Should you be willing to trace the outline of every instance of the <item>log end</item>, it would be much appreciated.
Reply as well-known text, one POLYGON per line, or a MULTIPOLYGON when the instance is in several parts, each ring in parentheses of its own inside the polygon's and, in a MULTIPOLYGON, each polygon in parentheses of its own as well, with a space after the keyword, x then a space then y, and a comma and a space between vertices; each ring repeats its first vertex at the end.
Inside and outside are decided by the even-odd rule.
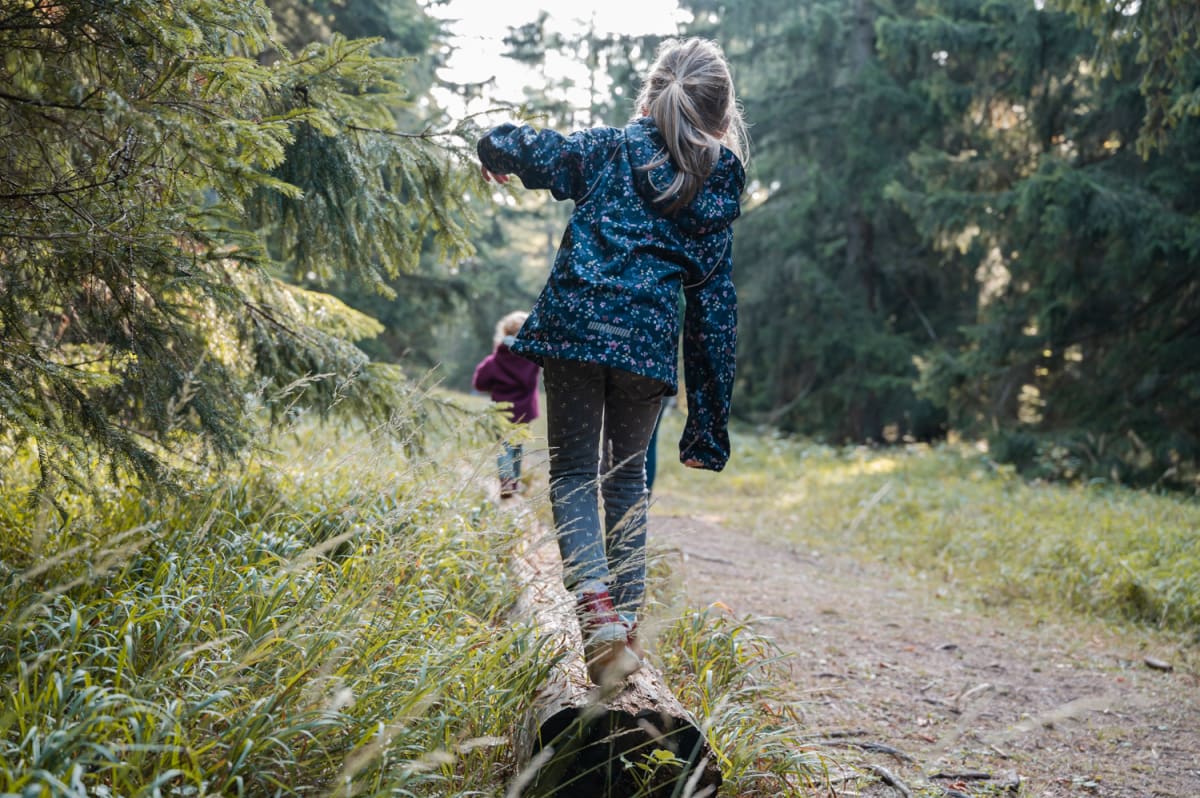
POLYGON ((517 794, 530 798, 609 798, 613 796, 643 795, 668 797, 675 795, 714 795, 721 782, 721 773, 714 761, 702 731, 686 718, 679 718, 650 708, 635 712, 597 704, 562 709, 543 722, 534 743, 534 752, 523 778, 528 784, 517 794))

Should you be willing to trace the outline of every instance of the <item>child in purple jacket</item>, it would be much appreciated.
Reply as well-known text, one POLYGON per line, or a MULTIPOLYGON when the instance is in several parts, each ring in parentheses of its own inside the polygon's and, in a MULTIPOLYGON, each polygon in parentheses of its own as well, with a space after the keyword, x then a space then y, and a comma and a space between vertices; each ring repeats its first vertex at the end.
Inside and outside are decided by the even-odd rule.
MULTIPOLYGON (((511 351, 509 347, 528 316, 527 312, 515 311, 506 315, 497 323, 494 338, 494 350, 478 364, 474 372, 472 383, 476 390, 489 393, 493 401, 510 403, 509 421, 519 424, 528 423, 539 416, 537 390, 539 366, 511 351)), ((498 460, 501 498, 510 498, 519 489, 521 472, 522 446, 505 440, 498 460)))

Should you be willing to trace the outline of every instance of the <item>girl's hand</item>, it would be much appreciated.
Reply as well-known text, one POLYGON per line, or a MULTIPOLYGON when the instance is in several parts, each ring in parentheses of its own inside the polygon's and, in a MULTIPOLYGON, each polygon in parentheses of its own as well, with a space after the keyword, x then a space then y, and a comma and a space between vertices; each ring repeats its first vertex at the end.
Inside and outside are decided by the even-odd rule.
POLYGON ((693 468, 704 468, 701 462, 697 460, 693 459, 689 459, 682 462, 686 467, 693 468))
POLYGON ((481 167, 481 172, 485 182, 495 182, 499 184, 504 184, 510 181, 510 175, 491 172, 485 167, 481 167))

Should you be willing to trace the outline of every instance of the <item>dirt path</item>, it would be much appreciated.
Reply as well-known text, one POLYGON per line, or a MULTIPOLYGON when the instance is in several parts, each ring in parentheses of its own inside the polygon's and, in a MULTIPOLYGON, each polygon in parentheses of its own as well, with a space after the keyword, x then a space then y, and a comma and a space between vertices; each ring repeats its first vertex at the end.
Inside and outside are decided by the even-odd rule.
POLYGON ((679 551, 677 565, 692 603, 722 602, 739 615, 771 616, 757 626, 789 653, 796 695, 814 739, 826 741, 839 767, 832 775, 834 796, 901 796, 905 791, 885 784, 883 769, 917 796, 1003 795, 1197 798, 1200 794, 1200 685, 1193 653, 1181 652, 1154 635, 1122 632, 1089 622, 1055 625, 1021 618, 1019 613, 986 613, 913 577, 843 556, 818 555, 760 539, 699 517, 655 515, 652 510, 651 533, 655 548, 679 551), (1173 671, 1157 670, 1145 664, 1147 655, 1173 665, 1173 671), (992 779, 964 778, 974 773, 988 773, 992 779))

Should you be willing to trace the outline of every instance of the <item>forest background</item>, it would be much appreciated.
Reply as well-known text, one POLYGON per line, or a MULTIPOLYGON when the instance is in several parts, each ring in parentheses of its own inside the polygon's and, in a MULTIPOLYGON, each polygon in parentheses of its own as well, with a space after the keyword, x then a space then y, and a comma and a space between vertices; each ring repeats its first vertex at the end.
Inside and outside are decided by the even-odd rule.
MULTIPOLYGON (((1196 120, 1197 99, 1196 12, 1180 4, 900 3, 806 3, 684 3, 693 18, 689 31, 721 40, 731 58, 755 145, 748 206, 734 245, 742 316, 736 413, 741 419, 836 444, 942 440, 948 435, 987 440, 993 456, 1031 476, 1188 488, 1196 481, 1200 310, 1197 294, 1196 120)), ((512 31, 511 56, 543 68, 542 85, 527 90, 528 112, 562 131, 592 124, 622 125, 656 38, 555 34, 543 20, 512 31), (548 54, 582 61, 607 79, 579 86, 544 72, 548 54)), ((456 288, 471 308, 530 305, 551 259, 565 209, 526 202, 514 213, 503 207, 456 288), (477 304, 466 297, 489 285, 477 304)), ((436 331, 437 342, 421 342, 415 330, 396 338, 463 387, 490 314, 471 312, 478 328, 465 336, 453 311, 416 328, 436 331)))
MULTIPOLYGON (((751 184, 735 250, 742 322, 735 413, 744 420, 834 443, 986 438, 994 457, 1034 475, 1189 489, 1197 479, 1200 311, 1198 290, 1196 10, 1184 2, 813 2, 753 2, 684 4, 688 32, 719 38, 728 52, 754 140, 751 184)), ((547 269, 567 209, 518 194, 489 196, 473 173, 471 148, 483 118, 445 110, 434 90, 487 98, 488 85, 444 85, 436 71, 450 51, 440 22, 416 3, 310 1, 248 6, 107 15, 99 6, 20 2, 6 18, 5 185, 4 379, 0 401, 13 440, 36 439, 43 480, 69 476, 94 453, 157 482, 169 458, 199 440, 206 456, 232 457, 246 442, 236 418, 243 394, 304 381, 307 392, 384 414, 394 377, 436 367, 445 386, 464 389, 499 309, 529 307, 547 269)), ((544 16, 510 30, 508 54, 541 74, 514 116, 562 129, 623 122, 656 38, 556 31, 544 16), (547 56, 582 62, 586 83, 553 72, 547 56)))
MULTIPOLYGON (((464 389, 501 313, 533 303, 569 209, 519 191, 495 193, 479 179, 472 149, 491 108, 488 85, 449 85, 437 75, 449 46, 434 9, 409 0, 192 0, 183 3, 16 0, 0 3, 0 656, 4 679, 0 758, 4 791, 149 794, 169 782, 202 792, 421 790, 493 788, 515 761, 502 743, 550 663, 504 615, 517 589, 503 567, 516 522, 461 489, 481 473, 460 439, 488 440, 499 422, 428 386, 464 389), (458 95, 472 114, 438 99, 458 95)), ((728 53, 753 135, 752 181, 734 239, 741 317, 735 411, 740 427, 779 437, 881 447, 956 439, 986 442, 988 464, 1012 464, 1028 478, 1174 492, 1187 506, 1200 474, 1200 191, 1200 11, 1189 1, 744 0, 684 3, 686 32, 718 38, 728 53)), ((761 713, 753 658, 770 652, 748 627, 687 614, 660 641, 667 671, 688 703, 704 707, 733 785, 761 780, 763 763, 812 775, 812 760, 761 713)), ((546 16, 510 30, 510 54, 541 75, 522 106, 502 113, 562 129, 622 122, 658 38, 562 32, 546 16), (578 60, 589 79, 570 81, 553 64, 578 60)), ((1097 531, 1094 566, 1069 592, 1086 605, 1100 590, 1129 617, 1194 628, 1194 524, 1133 523, 1162 545, 1131 536, 1136 561, 1097 531)))

